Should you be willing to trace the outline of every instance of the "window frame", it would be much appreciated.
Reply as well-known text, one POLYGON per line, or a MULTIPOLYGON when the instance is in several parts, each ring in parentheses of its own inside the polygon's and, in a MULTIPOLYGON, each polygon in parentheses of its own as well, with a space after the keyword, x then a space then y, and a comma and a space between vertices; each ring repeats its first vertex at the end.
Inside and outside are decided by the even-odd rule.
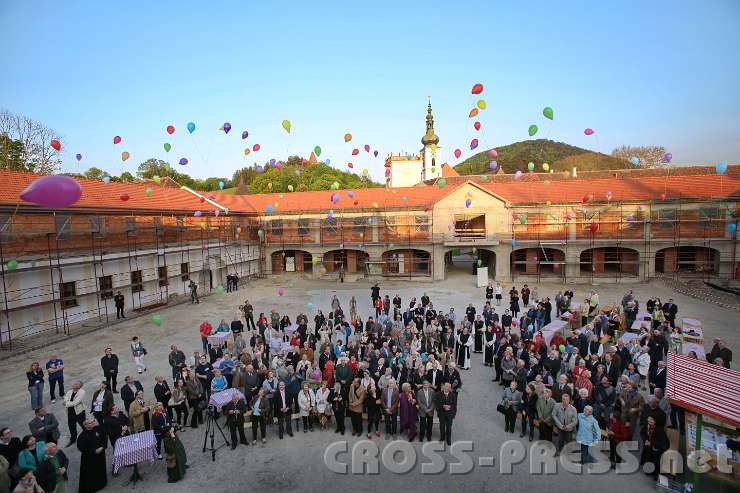
POLYGON ((62 310, 65 310, 79 306, 76 290, 76 281, 68 281, 60 283, 59 287, 60 291, 60 303, 62 310), (71 288, 71 294, 67 294, 68 288, 71 288))
POLYGON ((98 278, 100 297, 103 301, 113 298, 113 284, 112 275, 105 275, 98 278))
POLYGON ((136 293, 144 291, 143 273, 140 269, 135 271, 130 271, 130 279, 131 289, 132 293, 136 293), (135 280, 136 277, 138 277, 138 281, 135 280))

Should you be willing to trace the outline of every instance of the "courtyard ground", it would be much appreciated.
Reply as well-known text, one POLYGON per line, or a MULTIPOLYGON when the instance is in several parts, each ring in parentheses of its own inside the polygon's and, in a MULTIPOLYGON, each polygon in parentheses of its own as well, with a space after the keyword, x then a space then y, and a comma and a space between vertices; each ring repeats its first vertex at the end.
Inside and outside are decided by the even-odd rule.
MULTIPOLYGON (((278 440, 276 427, 268 428, 268 444, 219 450, 216 463, 212 463, 209 454, 202 453, 203 429, 185 431, 180 436, 187 449, 190 468, 185 479, 178 486, 179 491, 237 491, 249 488, 271 492, 319 491, 327 488, 331 491, 454 491, 463 486, 467 492, 535 490, 589 492, 614 488, 614 481, 620 481, 620 489, 637 493, 654 490, 654 484, 642 473, 618 477, 612 472, 602 475, 575 475, 562 471, 552 476, 529 474, 527 461, 515 467, 513 475, 502 475, 496 467, 479 467, 479 457, 494 456, 498 465, 499 445, 517 435, 503 433, 503 417, 494 410, 500 401, 501 388, 491 382, 492 370, 482 365, 482 355, 475 354, 471 371, 461 372, 464 384, 453 429, 453 440, 473 440, 475 469, 464 476, 448 474, 422 475, 420 465, 407 474, 397 475, 381 468, 379 475, 360 477, 333 473, 324 464, 323 457, 326 446, 340 437, 332 432, 296 433, 295 437, 278 440)), ((65 379, 68 387, 75 380, 83 380, 89 398, 102 377, 99 361, 105 347, 110 345, 121 360, 120 375, 135 374, 135 367, 130 357, 128 342, 133 335, 139 335, 150 352, 147 357, 148 371, 140 378, 150 398, 155 375, 160 374, 170 380, 171 374, 167 361, 170 344, 176 344, 189 356, 201 347, 197 327, 204 318, 216 324, 223 318, 229 322, 245 298, 250 299, 257 313, 276 309, 294 319, 296 314, 308 312, 307 304, 312 303, 326 312, 332 295, 336 294, 347 312, 350 296, 356 296, 360 313, 364 320, 370 313, 370 284, 366 282, 340 284, 336 282, 307 280, 296 276, 285 276, 253 281, 235 293, 209 296, 198 305, 181 305, 161 310, 162 326, 153 325, 148 314, 80 337, 66 339, 52 347, 16 356, 5 354, 0 366, 4 378, 0 382, 0 426, 12 426, 17 437, 26 434, 32 414, 24 373, 32 361, 45 362, 52 351, 65 361, 65 379), (277 288, 284 288, 284 296, 277 296, 277 288)), ((673 297, 679 307, 679 317, 698 318, 704 322, 708 350, 713 337, 725 338, 731 348, 740 348, 740 337, 736 328, 737 312, 674 293, 660 283, 596 286, 603 304, 620 300, 625 290, 632 289, 642 303, 650 296, 673 297)), ((405 306, 412 295, 418 298, 426 291, 437 309, 448 310, 453 306, 460 316, 471 301, 479 310, 483 303, 483 290, 474 286, 474 277, 462 269, 440 282, 397 280, 381 283, 381 294, 400 294, 405 306)), ((172 491, 167 483, 164 462, 141 466, 145 478, 139 487, 152 491, 172 491)), ((47 407, 62 423, 61 445, 66 445, 68 435, 63 403, 49 404, 47 383, 44 397, 47 407)), ((73 447, 65 450, 70 459, 69 491, 76 491, 79 474, 79 452, 73 447)), ((116 478, 110 478, 106 491, 126 491, 127 471, 116 478)), ((562 286, 552 283, 539 283, 537 287, 539 295, 552 297, 562 286)), ((583 299, 592 286, 573 285, 577 300, 583 299)), ((448 452, 441 457, 457 462, 448 452)), ((416 442, 412 445, 419 452, 422 445, 416 442)), ((359 439, 344 436, 352 444, 359 439)))

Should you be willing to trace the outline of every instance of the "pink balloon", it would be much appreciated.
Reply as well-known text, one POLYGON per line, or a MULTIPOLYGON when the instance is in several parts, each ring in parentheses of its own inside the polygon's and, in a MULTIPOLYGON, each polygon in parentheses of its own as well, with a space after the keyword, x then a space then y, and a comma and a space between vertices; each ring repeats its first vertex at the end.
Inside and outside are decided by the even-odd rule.
POLYGON ((284 289, 282 288, 278 288, 277 291, 278 296, 283 296, 284 294, 284 289))
POLYGON ((584 134, 587 135, 592 135, 594 132, 594 130, 590 128, 586 128, 584 131, 584 134))
POLYGON ((488 155, 495 158, 496 157, 498 156, 497 151, 496 149, 491 149, 488 151, 488 155))
POLYGON ((43 207, 54 209, 58 209, 67 207, 75 203, 81 198, 82 190, 79 182, 70 177, 59 175, 48 175, 35 180, 21 192, 20 198, 25 201, 34 203, 43 207))
POLYGON ((459 158, 461 155, 461 150, 459 149, 455 149, 454 154, 456 158, 459 158))
POLYGON ((366 144, 365 146, 364 144, 364 150, 369 153, 370 149, 370 146, 366 144))

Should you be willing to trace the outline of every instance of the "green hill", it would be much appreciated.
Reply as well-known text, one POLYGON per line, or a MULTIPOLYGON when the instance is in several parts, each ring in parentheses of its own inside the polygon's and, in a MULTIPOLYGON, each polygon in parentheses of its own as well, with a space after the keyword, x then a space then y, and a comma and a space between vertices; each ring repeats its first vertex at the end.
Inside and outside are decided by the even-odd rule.
POLYGON ((308 191, 327 190, 331 189, 333 184, 337 183, 339 189, 378 188, 382 185, 360 175, 333 168, 322 162, 311 164, 304 164, 300 158, 291 156, 287 163, 283 164, 280 169, 271 166, 263 168, 260 173, 255 167, 244 168, 235 172, 232 181, 236 185, 234 189, 227 192, 236 194, 245 193, 256 194, 260 193, 283 192, 295 191, 308 191))
POLYGON ((537 139, 519 142, 496 148, 498 156, 493 158, 487 154, 487 150, 472 156, 454 167, 456 171, 462 175, 485 174, 495 172, 488 166, 492 160, 496 160, 499 166, 506 173, 514 173, 518 170, 526 172, 529 161, 536 165, 535 171, 542 172, 542 163, 548 163, 551 169, 558 171, 570 170, 575 166, 581 171, 629 168, 629 163, 598 152, 591 151, 564 143, 552 141, 545 139, 537 139))

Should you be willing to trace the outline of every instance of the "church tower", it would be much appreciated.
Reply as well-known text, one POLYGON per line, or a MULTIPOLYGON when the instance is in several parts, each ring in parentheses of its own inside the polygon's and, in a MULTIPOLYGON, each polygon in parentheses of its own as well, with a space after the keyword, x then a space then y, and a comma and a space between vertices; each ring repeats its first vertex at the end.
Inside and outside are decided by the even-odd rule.
POLYGON ((437 151, 438 149, 439 138, 434 131, 434 125, 431 103, 429 100, 427 111, 426 122, 426 132, 421 141, 423 145, 421 151, 423 163, 422 164, 422 172, 421 177, 422 181, 438 178, 442 176, 442 163, 439 159, 437 151))

